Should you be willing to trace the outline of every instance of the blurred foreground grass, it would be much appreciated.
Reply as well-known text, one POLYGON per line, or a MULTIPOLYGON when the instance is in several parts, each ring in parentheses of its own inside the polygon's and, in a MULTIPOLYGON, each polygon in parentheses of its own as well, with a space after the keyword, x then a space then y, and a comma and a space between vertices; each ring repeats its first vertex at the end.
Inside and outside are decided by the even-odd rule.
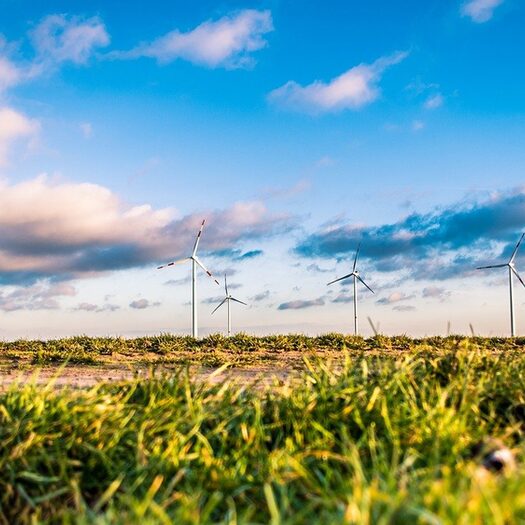
MULTIPOLYGON (((183 338, 134 339, 134 351, 149 345, 166 346, 169 355, 177 344, 192 345, 199 351, 211 344, 245 352, 275 351, 275 347, 304 351, 324 346, 338 352, 338 359, 305 359, 303 373, 289 384, 258 389, 231 384, 219 385, 192 381, 188 370, 155 379, 102 385, 87 390, 15 385, 0 395, 0 523, 163 524, 243 523, 314 524, 502 524, 525 523, 525 472, 519 461, 525 449, 525 355, 518 340, 459 339, 455 338, 415 341, 407 338, 359 339, 333 335, 323 338, 252 338, 199 342, 183 338), (475 443, 488 436, 497 437, 516 450, 518 469, 506 474, 484 473, 472 453, 475 443)), ((89 354, 87 338, 77 338, 78 345, 89 354)), ((100 340, 125 345, 121 340, 100 340)))

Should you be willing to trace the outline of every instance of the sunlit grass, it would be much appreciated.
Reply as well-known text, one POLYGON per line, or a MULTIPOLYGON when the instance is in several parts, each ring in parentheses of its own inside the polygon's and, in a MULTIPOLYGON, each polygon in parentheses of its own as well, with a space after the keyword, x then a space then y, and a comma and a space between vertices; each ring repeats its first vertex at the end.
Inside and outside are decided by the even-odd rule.
MULTIPOLYGON (((216 333, 201 339, 184 336, 163 335, 130 339, 116 337, 98 338, 83 336, 45 341, 33 340, 19 340, 11 342, 0 342, 0 363, 15 365, 53 365, 66 362, 70 365, 93 365, 120 362, 133 362, 139 364, 198 364, 208 366, 219 366, 223 364, 245 365, 266 363, 290 366, 291 362, 286 360, 286 355, 296 353, 307 354, 315 352, 336 356, 346 351, 355 353, 377 351, 399 352, 423 348, 439 352, 461 347, 465 343, 496 352, 504 352, 525 348, 525 338, 490 338, 455 336, 444 337, 412 338, 405 336, 388 337, 381 335, 365 338, 334 333, 312 337, 296 334, 256 337, 241 333, 228 338, 216 333)), ((295 354, 293 360, 298 361, 295 354)))
MULTIPOLYGON (((507 524, 525 521, 525 471, 521 468, 506 475, 480 475, 479 461, 471 455, 475 443, 488 436, 501 438, 521 456, 523 449, 523 424, 525 420, 525 356, 505 339, 506 352, 490 352, 487 340, 451 340, 439 350, 430 343, 406 343, 402 351, 360 351, 368 341, 327 336, 328 344, 339 347, 341 354, 336 363, 305 360, 305 371, 288 385, 259 389, 230 384, 220 385, 192 381, 187 370, 168 377, 106 385, 86 390, 14 385, 0 396, 0 524, 47 522, 99 524, 282 523, 507 524)), ((303 349, 303 339, 283 340, 282 345, 303 349)), ((219 344, 239 346, 239 340, 221 340, 219 344)))

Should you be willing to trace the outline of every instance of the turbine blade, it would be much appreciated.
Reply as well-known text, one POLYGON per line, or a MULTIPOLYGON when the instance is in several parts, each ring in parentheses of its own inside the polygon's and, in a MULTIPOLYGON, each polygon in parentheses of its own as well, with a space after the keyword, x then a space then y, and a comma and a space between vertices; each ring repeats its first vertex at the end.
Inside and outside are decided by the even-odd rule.
POLYGON ((353 272, 355 272, 360 248, 361 243, 359 243, 357 248, 354 260, 353 267, 353 272))
POLYGON ((500 264, 496 265, 492 265, 480 267, 475 268, 478 270, 486 269, 499 268, 506 267, 509 265, 507 264, 500 264))
POLYGON ((193 259, 207 274, 207 275, 215 281, 217 285, 220 285, 219 281, 215 278, 212 274, 203 264, 197 257, 193 257, 193 259))
POLYGON ((329 285, 330 285, 337 282, 348 278, 354 275, 353 271, 352 273, 351 273, 340 278, 334 280, 326 284, 329 285))
POLYGON ((228 290, 227 281, 227 277, 225 273, 224 277, 225 287, 225 291, 227 297, 229 295, 228 290))
POLYGON ((247 303, 241 301, 235 298, 231 297, 230 298, 231 300, 236 302, 247 306, 247 303))
POLYGON ((522 242, 524 237, 525 237, 525 233, 522 233, 522 234, 512 254, 509 263, 512 264, 517 254, 519 248, 522 242))
POLYGON ((175 265, 182 264, 191 259, 189 258, 185 258, 183 259, 177 260, 157 267, 157 269, 162 269, 171 266, 175 265))
POLYGON ((219 304, 212 312, 211 315, 212 315, 226 302, 228 298, 224 298, 219 304))
POLYGON ((201 226, 197 235, 194 245, 192 253, 193 258, 196 254, 202 233, 205 223, 206 219, 205 218, 202 222, 201 226))
POLYGON ((357 279, 367 288, 373 293, 375 294, 375 293, 366 283, 359 275, 356 275, 357 279))
POLYGON ((525 287, 525 282, 524 282, 519 274, 515 268, 511 266, 512 271, 519 280, 524 287, 525 287))

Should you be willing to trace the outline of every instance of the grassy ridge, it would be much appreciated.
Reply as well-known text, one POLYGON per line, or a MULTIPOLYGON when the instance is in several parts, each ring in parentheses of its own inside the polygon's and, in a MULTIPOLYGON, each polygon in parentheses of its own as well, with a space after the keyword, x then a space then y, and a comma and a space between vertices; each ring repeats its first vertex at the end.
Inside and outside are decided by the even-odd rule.
POLYGON ((446 351, 457 348, 466 343, 474 345, 478 348, 499 352, 505 352, 525 348, 525 338, 490 338, 455 336, 414 339, 406 336, 389 337, 380 335, 369 338, 358 337, 334 333, 311 337, 297 334, 256 337, 241 333, 229 338, 216 334, 200 339, 183 336, 163 335, 130 339, 120 338, 94 338, 84 336, 44 341, 34 340, 20 340, 12 342, 0 342, 0 363, 49 365, 67 362, 71 364, 92 365, 119 362, 133 362, 139 364, 153 364, 157 363, 172 364, 196 363, 204 365, 217 366, 227 363, 238 365, 264 363, 283 364, 287 366, 297 360, 297 355, 292 355, 290 362, 286 360, 286 354, 317 352, 337 356, 344 350, 355 351, 405 351, 416 348, 425 348, 437 351, 446 351))
POLYGON ((468 339, 438 351, 427 343, 403 352, 348 350, 335 367, 326 362, 306 363, 304 374, 292 386, 261 391, 237 386, 193 383, 187 373, 152 380, 100 386, 89 390, 60 390, 30 386, 14 387, 0 396, 0 523, 35 523, 42 522, 100 524, 215 523, 329 524, 344 523, 507 524, 525 522, 525 471, 520 468, 506 476, 481 475, 479 463, 472 455, 473 445, 487 435, 502 438, 521 455, 525 450, 523 430, 525 419, 525 354, 509 347, 506 352, 492 352, 468 339))

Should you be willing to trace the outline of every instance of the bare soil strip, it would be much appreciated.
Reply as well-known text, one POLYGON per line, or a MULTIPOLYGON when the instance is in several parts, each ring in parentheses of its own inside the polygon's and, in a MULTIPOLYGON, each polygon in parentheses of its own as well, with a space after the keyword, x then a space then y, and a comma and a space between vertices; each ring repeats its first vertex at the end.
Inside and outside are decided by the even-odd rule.
MULTIPOLYGON (((148 379, 155 377, 168 376, 172 374, 181 372, 181 366, 161 366, 153 368, 142 367, 118 366, 103 366, 29 367, 22 368, 0 367, 0 391, 4 391, 14 384, 23 385, 29 383, 40 385, 51 385, 55 388, 71 387, 76 388, 85 388, 92 387, 98 384, 124 381, 134 379, 148 379)), ((253 384, 264 385, 285 381, 293 371, 291 368, 265 366, 245 368, 227 368, 223 370, 215 368, 208 368, 192 366, 190 375, 193 380, 202 380, 217 383, 228 381, 249 385, 253 384)))

